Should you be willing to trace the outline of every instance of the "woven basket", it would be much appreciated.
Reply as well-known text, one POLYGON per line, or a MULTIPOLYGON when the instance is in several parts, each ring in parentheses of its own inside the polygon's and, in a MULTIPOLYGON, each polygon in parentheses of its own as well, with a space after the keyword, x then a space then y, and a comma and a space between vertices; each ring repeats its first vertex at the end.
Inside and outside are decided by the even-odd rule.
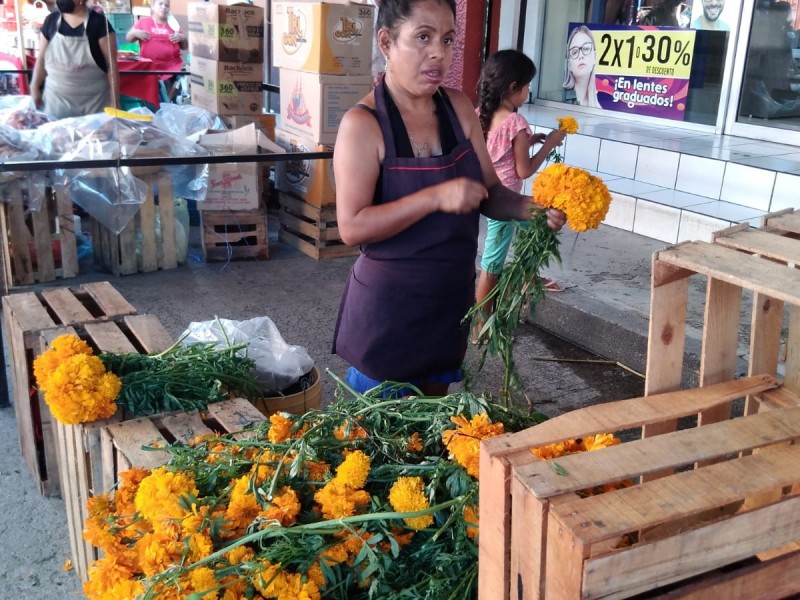
POLYGON ((285 412, 297 415, 301 415, 312 409, 317 409, 321 407, 322 391, 322 387, 319 372, 315 365, 311 372, 311 384, 307 389, 293 394, 261 398, 252 400, 253 405, 263 414, 267 417, 276 412, 285 412))

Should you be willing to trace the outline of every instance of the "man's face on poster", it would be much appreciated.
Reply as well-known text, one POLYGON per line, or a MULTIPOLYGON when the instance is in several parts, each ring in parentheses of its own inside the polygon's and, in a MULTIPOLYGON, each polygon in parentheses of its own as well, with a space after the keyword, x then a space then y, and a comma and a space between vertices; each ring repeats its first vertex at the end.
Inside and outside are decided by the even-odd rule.
POLYGON ((702 0, 704 14, 708 21, 716 21, 720 16, 723 10, 725 4, 725 0, 702 0))

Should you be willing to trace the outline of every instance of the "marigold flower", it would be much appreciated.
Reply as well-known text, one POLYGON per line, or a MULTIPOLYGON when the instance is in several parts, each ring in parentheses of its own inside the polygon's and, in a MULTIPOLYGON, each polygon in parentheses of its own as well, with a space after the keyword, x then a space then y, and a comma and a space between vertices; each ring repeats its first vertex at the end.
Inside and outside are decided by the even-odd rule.
POLYGON ((139 556, 139 564, 143 574, 147 577, 153 576, 176 564, 180 564, 183 552, 183 543, 173 530, 163 531, 145 534, 136 544, 139 556))
POLYGON ((275 444, 284 442, 290 438, 290 432, 293 422, 281 413, 274 413, 269 418, 271 426, 268 432, 268 437, 269 441, 275 444))
POLYGON ((421 452, 423 449, 423 444, 418 432, 415 432, 408 438, 406 447, 408 452, 415 453, 421 452))
POLYGON ((307 461, 305 464, 308 480, 314 482, 324 482, 330 471, 330 466, 326 463, 322 461, 307 461))
POLYGON ((261 511, 261 507, 256 497, 249 491, 250 487, 250 481, 249 476, 245 475, 236 480, 232 489, 229 503, 225 513, 225 518, 228 522, 228 526, 231 530, 231 537, 244 532, 261 511))
POLYGON ((46 402, 55 418, 66 424, 76 424, 111 417, 116 411, 115 400, 121 388, 121 381, 116 375, 107 372, 101 360, 96 356, 84 354, 76 354, 61 362, 41 386, 46 402))
POLYGON ((191 587, 195 593, 208 592, 202 596, 202 600, 218 600, 218 593, 217 589, 220 585, 216 578, 214 569, 203 567, 199 567, 191 570, 189 575, 191 587))
POLYGON ((180 519, 185 516, 186 511, 179 505, 182 497, 191 495, 195 496, 199 493, 196 487, 193 474, 184 471, 173 472, 162 466, 141 481, 135 499, 135 506, 140 515, 151 522, 154 527, 163 525, 165 521, 180 519))
POLYGON ((358 450, 349 454, 336 470, 336 475, 335 480, 356 490, 363 488, 369 475, 371 463, 370 458, 362 451, 358 450))
MULTIPOLYGON (((429 508, 429 503, 423 492, 423 482, 421 478, 417 477, 400 477, 392 486, 389 493, 389 502, 395 511, 404 513, 421 511, 429 508)), ((403 520, 409 528, 418 530, 423 529, 429 526, 433 523, 433 517, 430 513, 422 516, 406 518, 403 520)))
POLYGON ((301 507, 297 494, 290 486, 284 486, 279 494, 273 497, 268 508, 260 513, 267 519, 279 521, 282 526, 287 527, 293 524, 296 520, 297 515, 300 513, 301 507))
POLYGON ((568 134, 575 134, 578 130, 578 123, 576 119, 570 116, 558 118, 556 120, 558 123, 560 131, 561 130, 568 134))
POLYGON ((611 446, 617 445, 621 443, 620 439, 609 433, 603 433, 584 437, 582 441, 586 451, 592 451, 611 446))
POLYGON ((33 368, 35 378, 39 387, 43 388, 46 384, 51 374, 67 359, 77 354, 92 355, 93 351, 87 343, 76 336, 71 334, 66 334, 57 337, 51 343, 49 348, 34 359, 33 368))
POLYGON ((464 508, 464 520, 466 524, 466 531, 469 538, 474 539, 478 536, 479 528, 478 530, 479 522, 478 514, 476 508, 476 507, 469 505, 464 508))
POLYGON ((572 230, 580 232, 598 227, 606 215, 611 201, 611 195, 603 181, 583 169, 568 166, 561 163, 555 163, 548 166, 536 176, 533 186, 533 196, 537 204, 545 208, 556 208, 566 213, 569 225, 572 230))
POLYGON ((462 415, 451 417, 450 421, 457 425, 456 429, 443 431, 442 436, 444 444, 457 462, 463 466, 472 477, 479 478, 479 460, 480 440, 504 433, 504 425, 500 423, 492 423, 486 413, 478 413, 469 421, 462 415))
POLYGON ((334 431, 334 436, 339 440, 365 438, 369 436, 366 430, 358 424, 350 421, 347 421, 334 431))
POLYGON ((107 555, 94 562, 89 566, 89 580, 83 583, 83 588, 84 594, 91 600, 97 600, 106 597, 106 594, 118 583, 132 578, 134 574, 131 570, 117 561, 113 555, 107 555))
POLYGON ((316 492, 314 496, 315 501, 319 504, 324 517, 327 519, 336 519, 351 516, 355 514, 360 510, 369 505, 370 497, 369 493, 362 490, 356 490, 334 479, 327 483, 324 487, 316 492))

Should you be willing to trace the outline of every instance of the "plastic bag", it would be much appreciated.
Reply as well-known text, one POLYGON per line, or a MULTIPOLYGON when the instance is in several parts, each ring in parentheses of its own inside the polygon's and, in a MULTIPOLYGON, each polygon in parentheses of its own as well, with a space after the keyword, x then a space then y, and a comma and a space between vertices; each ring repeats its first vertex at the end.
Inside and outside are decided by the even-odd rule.
POLYGON ((247 355, 255 361, 255 370, 256 376, 268 392, 280 392, 296 382, 313 368, 314 362, 304 347, 287 344, 270 317, 262 316, 243 321, 223 319, 201 322, 192 322, 181 336, 182 344, 201 342, 215 342, 226 345, 231 344, 248 343, 247 355))

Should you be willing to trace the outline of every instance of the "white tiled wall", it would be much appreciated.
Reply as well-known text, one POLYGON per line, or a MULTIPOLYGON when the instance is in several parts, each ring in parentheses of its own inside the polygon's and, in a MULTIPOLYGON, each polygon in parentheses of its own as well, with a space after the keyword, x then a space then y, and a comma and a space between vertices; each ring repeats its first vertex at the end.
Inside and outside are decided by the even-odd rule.
POLYGON ((651 202, 637 201, 633 227, 633 232, 648 237, 669 243, 675 243, 678 237, 681 214, 681 209, 659 205, 651 202))
POLYGON ((597 138, 578 134, 570 135, 565 142, 565 152, 564 154, 565 162, 570 165, 594 171, 598 169, 598 159, 600 152, 601 139, 597 138))
POLYGON ((598 171, 632 179, 635 175, 639 147, 636 145, 623 143, 610 140, 602 140, 600 148, 598 171))
POLYGON ((769 210, 773 212, 800 205, 800 176, 784 173, 777 173, 769 210))
POLYGON ((663 187, 673 189, 676 182, 680 153, 653 148, 639 147, 638 159, 635 177, 637 180, 663 187))
POLYGON ((750 207, 765 211, 769 210, 771 197, 774 186, 776 173, 771 171, 734 163, 728 161, 723 182, 721 198, 728 202, 750 207))
POLYGON ((681 191, 714 199, 720 198, 726 162, 722 161, 689 155, 681 155, 675 188, 681 191))

